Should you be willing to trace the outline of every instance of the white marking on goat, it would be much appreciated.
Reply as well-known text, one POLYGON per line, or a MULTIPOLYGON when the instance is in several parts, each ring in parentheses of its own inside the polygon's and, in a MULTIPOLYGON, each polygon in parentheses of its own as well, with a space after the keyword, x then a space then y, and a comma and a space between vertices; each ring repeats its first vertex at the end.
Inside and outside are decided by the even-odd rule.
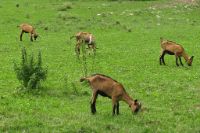
POLYGON ((90 35, 89 38, 89 44, 91 44, 92 40, 92 35, 90 35))

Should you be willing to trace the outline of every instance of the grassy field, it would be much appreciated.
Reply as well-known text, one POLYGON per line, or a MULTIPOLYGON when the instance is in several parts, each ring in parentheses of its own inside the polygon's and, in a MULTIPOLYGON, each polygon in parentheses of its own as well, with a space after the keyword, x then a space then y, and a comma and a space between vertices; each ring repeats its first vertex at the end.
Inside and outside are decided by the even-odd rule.
POLYGON ((199 40, 200 36, 200 7, 189 3, 160 0, 156 1, 106 1, 101 0, 95 1, 87 1, 43 0, 21 0, 18 2, 11 0, 1 0, 0 3, 0 106, 0 132, 79 132, 83 133, 94 132, 117 132, 121 133, 142 132, 200 132, 200 44, 199 40), (79 31, 88 31, 92 33, 96 36, 98 50, 94 59, 92 55, 87 55, 87 64, 88 74, 101 73, 110 76, 123 84, 127 91, 134 99, 137 98, 142 104, 143 110, 136 115, 132 115, 128 105, 123 102, 120 103, 120 115, 113 117, 112 112, 111 100, 105 98, 99 97, 97 101, 97 114, 93 116, 90 112, 90 105, 91 91, 89 87, 86 83, 80 83, 79 79, 84 75, 82 62, 77 59, 74 51, 75 41, 68 38, 79 31), (20 83, 17 79, 13 67, 13 62, 21 63, 21 47, 26 47, 29 54, 37 55, 39 49, 42 53, 43 61, 43 66, 48 68, 48 76, 46 81, 42 83, 41 89, 28 92, 19 89, 20 83), (159 66, 160 42, 159 37, 163 37, 176 42, 182 44, 189 55, 194 55, 193 67, 188 67, 184 61, 184 67, 176 67, 174 56, 165 56, 167 66, 159 66), (22 43, 19 40, 20 29, 16 26, 24 22, 29 23, 35 26, 37 31, 41 37, 36 42, 31 42, 28 35, 24 34, 22 43), (67 10, 67 6, 72 8, 67 10))

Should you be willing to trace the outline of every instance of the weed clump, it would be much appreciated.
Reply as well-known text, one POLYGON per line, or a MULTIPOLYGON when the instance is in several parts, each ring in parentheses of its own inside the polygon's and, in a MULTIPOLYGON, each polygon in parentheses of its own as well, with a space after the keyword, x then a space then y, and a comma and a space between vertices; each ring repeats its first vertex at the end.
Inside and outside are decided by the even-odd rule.
POLYGON ((67 11, 68 9, 72 9, 72 3, 70 2, 65 2, 64 4, 63 2, 63 6, 62 4, 58 9, 58 11, 67 11))
POLYGON ((16 4, 17 9, 19 6, 19 4, 16 4))
POLYGON ((79 20, 78 17, 74 16, 70 14, 62 13, 58 13, 58 18, 59 18, 64 21, 67 20, 79 20))
POLYGON ((44 81, 46 79, 47 75, 47 69, 44 69, 42 66, 42 61, 41 52, 38 53, 38 58, 37 63, 34 59, 33 54, 28 58, 25 47, 24 49, 23 47, 22 51, 22 55, 21 64, 18 66, 15 62, 14 65, 14 70, 17 76, 17 79, 21 82, 22 86, 26 88, 27 89, 35 89, 40 87, 40 81, 42 80, 44 81))

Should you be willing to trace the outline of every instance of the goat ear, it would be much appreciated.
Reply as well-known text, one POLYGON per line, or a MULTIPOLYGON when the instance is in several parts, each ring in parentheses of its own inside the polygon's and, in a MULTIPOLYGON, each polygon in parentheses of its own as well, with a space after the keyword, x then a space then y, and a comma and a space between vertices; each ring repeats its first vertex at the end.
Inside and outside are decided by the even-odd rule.
POLYGON ((136 103, 139 101, 136 99, 133 101, 136 103))

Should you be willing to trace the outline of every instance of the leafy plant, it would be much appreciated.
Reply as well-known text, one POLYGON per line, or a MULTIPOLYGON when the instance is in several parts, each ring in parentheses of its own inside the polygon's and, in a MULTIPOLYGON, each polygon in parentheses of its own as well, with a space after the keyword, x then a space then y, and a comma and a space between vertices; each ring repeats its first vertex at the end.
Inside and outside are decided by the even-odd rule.
POLYGON ((21 64, 18 66, 15 62, 14 65, 14 70, 17 76, 17 78, 25 88, 29 89, 33 89, 41 87, 40 86, 40 81, 42 80, 44 81, 46 79, 47 75, 47 69, 44 69, 42 66, 42 59, 41 52, 38 53, 38 58, 37 63, 34 59, 33 54, 32 54, 29 59, 25 48, 23 48, 22 51, 22 55, 21 64))

